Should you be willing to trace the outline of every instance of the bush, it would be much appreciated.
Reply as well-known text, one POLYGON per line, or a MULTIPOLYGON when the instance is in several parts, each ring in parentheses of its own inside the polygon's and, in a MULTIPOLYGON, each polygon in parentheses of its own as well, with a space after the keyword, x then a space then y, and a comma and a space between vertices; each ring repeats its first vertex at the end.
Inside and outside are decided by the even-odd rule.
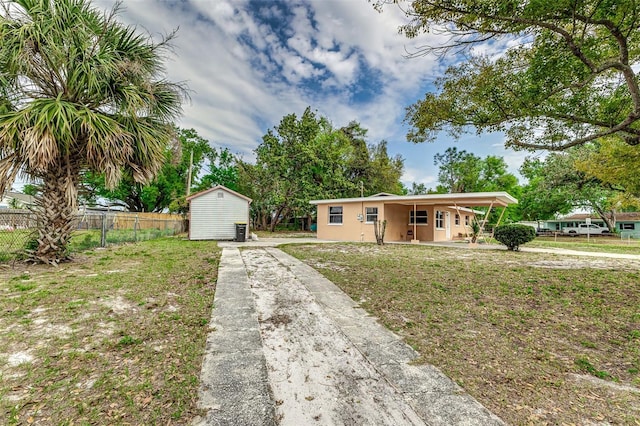
POLYGON ((506 225, 502 225, 495 228, 494 233, 494 238, 501 243, 507 246, 508 250, 516 251, 519 250, 519 246, 535 239, 536 235, 535 229, 530 226, 518 224, 510 224, 506 225))

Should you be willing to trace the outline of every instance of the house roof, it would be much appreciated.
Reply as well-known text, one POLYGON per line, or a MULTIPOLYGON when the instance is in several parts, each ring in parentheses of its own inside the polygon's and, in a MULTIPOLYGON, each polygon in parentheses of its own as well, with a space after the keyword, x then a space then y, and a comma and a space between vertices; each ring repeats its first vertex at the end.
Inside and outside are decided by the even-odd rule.
MULTIPOLYGON (((581 213, 569 215, 559 219, 544 221, 547 222, 554 222, 577 221, 583 221, 587 218, 591 218, 591 220, 598 221, 603 221, 601 217, 590 214, 581 213)), ((624 221, 640 221, 640 212, 623 212, 621 213, 616 213, 615 218, 617 222, 624 221)))
POLYGON ((193 199, 204 195, 217 190, 223 190, 227 192, 243 199, 250 203, 253 201, 249 198, 222 185, 218 185, 206 190, 201 191, 197 193, 193 194, 186 198, 187 201, 191 201, 193 199))
POLYGON ((9 191, 4 194, 3 198, 9 199, 14 199, 18 200, 23 203, 29 205, 33 205, 35 201, 35 199, 33 196, 17 192, 16 192, 9 191))
POLYGON ((505 192, 479 192, 477 193, 460 193, 438 194, 412 195, 403 196, 395 195, 380 195, 365 197, 336 199, 314 200, 310 201, 310 204, 319 205, 325 204, 348 203, 379 201, 385 204, 396 204, 411 205, 415 204, 426 205, 441 205, 480 206, 488 206, 492 205, 505 206, 518 203, 517 199, 505 192))

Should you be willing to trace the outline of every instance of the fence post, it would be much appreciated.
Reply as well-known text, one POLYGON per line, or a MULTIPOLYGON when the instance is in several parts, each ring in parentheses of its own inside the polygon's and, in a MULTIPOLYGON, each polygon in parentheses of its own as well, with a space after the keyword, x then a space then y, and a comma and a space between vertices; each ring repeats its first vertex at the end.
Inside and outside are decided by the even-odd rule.
POLYGON ((101 236, 100 247, 106 247, 106 241, 107 225, 106 214, 103 213, 101 217, 101 236))
POLYGON ((137 237, 138 219, 138 214, 135 215, 134 228, 134 242, 137 242, 137 237))

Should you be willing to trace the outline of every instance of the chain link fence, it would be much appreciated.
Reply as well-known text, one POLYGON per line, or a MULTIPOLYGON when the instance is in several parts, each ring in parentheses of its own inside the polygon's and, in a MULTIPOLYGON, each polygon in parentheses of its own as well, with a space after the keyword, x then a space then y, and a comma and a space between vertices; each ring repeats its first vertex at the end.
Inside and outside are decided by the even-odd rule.
MULTIPOLYGON (((186 231, 185 224, 182 218, 177 215, 146 213, 104 212, 89 212, 76 215, 74 226, 75 230, 70 245, 70 251, 75 252, 97 247, 104 247, 111 244, 142 241, 167 236, 175 235, 186 231)), ((0 214, 0 262, 15 259, 37 238, 37 223, 35 213, 25 210, 1 209, 0 214)))

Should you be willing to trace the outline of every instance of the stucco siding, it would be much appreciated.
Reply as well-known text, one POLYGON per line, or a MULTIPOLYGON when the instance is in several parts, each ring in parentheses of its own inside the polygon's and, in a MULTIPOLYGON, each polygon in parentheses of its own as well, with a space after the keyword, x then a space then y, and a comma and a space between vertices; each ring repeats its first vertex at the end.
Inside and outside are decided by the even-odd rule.
POLYGON ((361 202, 359 203, 329 204, 319 205, 317 213, 318 222, 317 237, 320 239, 342 241, 356 241, 375 242, 375 233, 373 223, 366 223, 366 215, 367 207, 378 208, 378 220, 384 220, 384 207, 383 203, 361 202), (331 207, 342 207, 342 224, 330 223, 329 218, 329 211, 331 207), (359 220, 359 215, 362 215, 362 220, 359 220))
POLYGON ((355 202, 351 203, 319 204, 317 213, 318 223, 317 237, 321 239, 341 241, 354 241, 375 242, 375 235, 372 223, 366 223, 366 207, 378 207, 378 220, 387 220, 385 236, 385 241, 389 242, 408 241, 415 239, 421 241, 443 241, 459 238, 467 234, 467 228, 464 224, 466 214, 471 217, 472 213, 461 211, 459 225, 455 225, 455 215, 459 212, 447 206, 415 205, 416 212, 427 212, 427 223, 417 223, 414 228, 410 218, 415 206, 398 204, 387 204, 371 202, 355 202), (342 224, 330 223, 329 212, 331 207, 342 207, 342 224), (443 211, 443 228, 436 228, 436 211, 443 211), (358 220, 358 215, 362 215, 363 221, 358 220), (449 226, 449 238, 447 238, 447 226, 449 226))
POLYGON ((244 199, 222 189, 218 189, 204 194, 191 200, 190 213, 190 232, 189 236, 191 240, 230 240, 235 238, 235 223, 248 223, 249 213, 249 203, 244 199))

